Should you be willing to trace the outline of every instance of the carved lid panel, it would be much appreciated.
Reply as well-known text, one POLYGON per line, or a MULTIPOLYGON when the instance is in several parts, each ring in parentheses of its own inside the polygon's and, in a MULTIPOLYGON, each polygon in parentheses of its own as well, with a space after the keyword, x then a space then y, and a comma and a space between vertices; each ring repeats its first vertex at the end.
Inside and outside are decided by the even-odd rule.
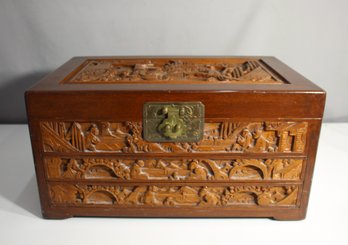
POLYGON ((167 59, 145 58, 147 59, 89 59, 84 62, 83 65, 74 70, 62 83, 85 84, 96 84, 143 83, 187 83, 191 84, 202 83, 260 84, 281 84, 286 83, 279 75, 269 69, 265 63, 261 59, 249 58, 242 59, 232 58, 224 61, 209 59, 198 60, 194 59, 177 58, 167 59))

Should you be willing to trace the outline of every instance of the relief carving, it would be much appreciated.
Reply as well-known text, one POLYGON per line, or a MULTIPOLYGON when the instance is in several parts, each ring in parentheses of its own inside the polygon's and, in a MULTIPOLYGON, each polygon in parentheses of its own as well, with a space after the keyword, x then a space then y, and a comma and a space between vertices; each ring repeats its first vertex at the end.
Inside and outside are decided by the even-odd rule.
POLYGON ((293 152, 300 153, 304 152, 307 132, 307 122, 227 122, 205 123, 203 139, 195 143, 173 143, 169 142, 157 143, 145 141, 142 136, 142 124, 138 122, 112 123, 108 122, 93 122, 89 123, 71 122, 41 122, 41 128, 43 144, 45 152, 108 152, 141 153, 147 152, 158 153, 213 152, 232 152, 241 153, 245 152, 258 153, 276 152, 289 153, 293 152))
POLYGON ((218 187, 196 186, 119 186, 89 185, 77 184, 73 185, 67 184, 50 184, 49 187, 51 200, 53 205, 73 205, 80 206, 92 204, 105 205, 109 205, 121 207, 156 206, 157 207, 182 207, 186 206, 209 207, 225 207, 237 205, 277 206, 295 206, 299 187, 295 185, 277 186, 262 186, 254 185, 236 186, 218 187))
POLYGON ((191 160, 147 159, 143 160, 123 159, 97 158, 61 158, 56 157, 45 159, 45 163, 48 179, 105 179, 128 180, 167 180, 171 181, 190 180, 252 180, 300 180, 304 160, 300 159, 251 159, 217 160, 203 159, 191 160))
POLYGON ((154 60, 140 60, 131 62, 116 60, 89 60, 80 71, 69 80, 64 83, 112 83, 133 82, 152 81, 185 82, 197 83, 202 82, 252 83, 275 84, 284 83, 273 74, 257 60, 246 60, 240 63, 222 63, 208 64, 198 63, 180 60, 169 60, 165 63, 154 60))

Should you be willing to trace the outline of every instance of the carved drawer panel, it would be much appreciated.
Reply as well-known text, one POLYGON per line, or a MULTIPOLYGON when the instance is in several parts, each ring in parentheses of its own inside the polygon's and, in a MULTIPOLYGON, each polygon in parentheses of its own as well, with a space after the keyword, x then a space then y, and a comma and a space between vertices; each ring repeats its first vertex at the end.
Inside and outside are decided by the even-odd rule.
POLYGON ((102 180, 133 181, 145 180, 154 181, 218 181, 257 180, 300 180, 303 167, 305 160, 301 159, 244 159, 222 160, 200 159, 142 159, 142 160, 111 158, 71 158, 49 157, 45 159, 45 168, 48 179, 63 180, 72 180, 89 179, 102 180))
POLYGON ((300 186, 296 185, 280 185, 276 186, 254 185, 236 185, 214 186, 196 185, 192 186, 188 185, 178 186, 148 185, 99 185, 79 184, 51 183, 49 186, 49 193, 51 200, 51 204, 55 206, 85 206, 92 205, 96 206, 131 207, 209 207, 220 208, 234 206, 296 206, 300 186))
POLYGON ((308 122, 216 122, 211 122, 205 123, 203 139, 199 142, 183 143, 164 143, 148 142, 142 139, 142 124, 139 122, 112 123, 108 122, 68 122, 46 121, 40 123, 43 148, 44 152, 60 152, 64 153, 85 152, 140 153, 234 153, 266 153, 270 152, 281 153, 301 153, 305 152, 308 122))

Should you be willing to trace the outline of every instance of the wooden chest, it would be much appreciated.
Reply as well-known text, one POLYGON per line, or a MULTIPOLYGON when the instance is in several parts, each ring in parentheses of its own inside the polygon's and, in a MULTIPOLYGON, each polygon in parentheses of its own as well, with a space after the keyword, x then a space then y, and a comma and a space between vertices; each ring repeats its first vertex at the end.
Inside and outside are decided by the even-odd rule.
POLYGON ((277 219, 291 220, 304 219, 306 212, 325 100, 324 91, 273 57, 219 57, 215 58, 165 57, 76 57, 66 63, 25 93, 30 132, 43 216, 47 218, 64 218, 74 216, 177 217, 271 217, 277 219))

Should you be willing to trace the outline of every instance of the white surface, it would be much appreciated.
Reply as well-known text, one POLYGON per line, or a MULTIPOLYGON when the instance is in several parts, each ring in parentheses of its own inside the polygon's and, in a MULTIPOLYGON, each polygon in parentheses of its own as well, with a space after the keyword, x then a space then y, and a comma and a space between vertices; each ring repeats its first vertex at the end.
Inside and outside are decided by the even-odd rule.
POLYGON ((246 244, 270 245, 275 244, 348 244, 347 232, 348 224, 348 196, 347 192, 348 154, 347 150, 348 124, 324 124, 322 130, 307 218, 302 221, 276 221, 265 218, 255 219, 174 219, 96 218, 72 218, 64 220, 45 220, 41 219, 38 194, 35 177, 28 132, 26 125, 0 125, 0 154, 1 158, 0 171, 0 245, 17 244, 95 244, 167 244, 246 244))
POLYGON ((25 122, 25 110, 22 92, 48 72, 55 69, 73 56, 90 55, 270 55, 275 56, 328 91, 325 120, 348 122, 348 101, 346 97, 348 74, 347 70, 348 50, 348 0, 182 0, 105 0, 101 1, 91 0, 70 1, 66 0, 0 0, 0 123, 25 122))

